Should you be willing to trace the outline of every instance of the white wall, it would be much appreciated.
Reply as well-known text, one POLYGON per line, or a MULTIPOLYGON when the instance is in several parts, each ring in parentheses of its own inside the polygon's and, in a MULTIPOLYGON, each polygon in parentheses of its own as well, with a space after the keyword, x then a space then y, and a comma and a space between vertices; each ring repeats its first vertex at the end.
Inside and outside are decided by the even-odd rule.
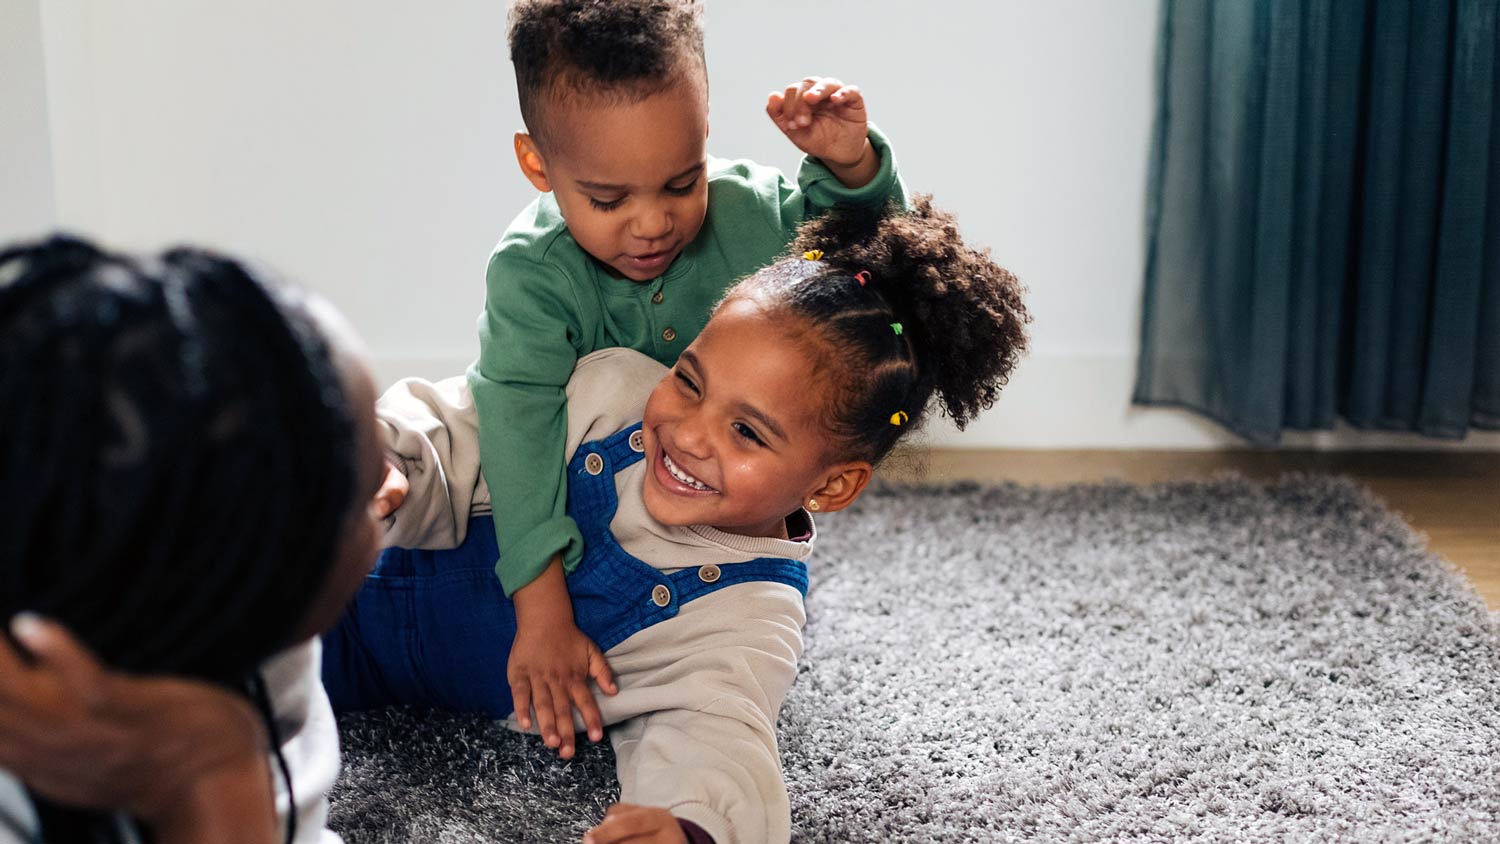
MULTIPOLYGON (((504 43, 504 4, 498 0, 458 0, 422 5, 384 0, 284 3, 178 0, 42 0, 58 213, 64 224, 127 247, 153 249, 177 240, 206 243, 261 258, 332 297, 359 325, 376 352, 379 376, 457 374, 477 351, 473 322, 482 305, 484 258, 512 215, 533 196, 512 162, 509 138, 520 125, 504 43)), ((1178 411, 1130 409, 1142 267, 1144 190, 1153 101, 1156 1, 1116 0, 937 0, 920 6, 903 0, 708 0, 713 153, 794 167, 798 156, 762 114, 766 92, 810 73, 837 74, 866 88, 873 118, 892 135, 908 182, 958 213, 970 238, 987 245, 1031 287, 1035 348, 998 407, 963 435, 935 432, 939 443, 1010 447, 1191 447, 1235 442, 1209 424, 1178 411)), ((1432 446, 1419 438, 1324 435, 1293 443, 1432 446)), ((1500 435, 1467 442, 1500 449, 1500 435)))
POLYGON ((47 92, 43 58, 39 0, 5 0, 0 6, 0 242, 46 230, 56 224, 50 130, 48 125, 47 92))

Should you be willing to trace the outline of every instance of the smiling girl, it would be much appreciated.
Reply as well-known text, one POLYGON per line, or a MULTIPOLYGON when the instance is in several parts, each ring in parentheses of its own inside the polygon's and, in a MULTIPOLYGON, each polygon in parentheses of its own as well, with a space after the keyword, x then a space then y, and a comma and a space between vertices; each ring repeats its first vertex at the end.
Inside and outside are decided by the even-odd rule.
POLYGON ((341 623, 326 638, 324 679, 336 709, 351 710, 398 703, 480 712, 530 727, 534 713, 517 711, 517 699, 531 699, 540 733, 569 756, 576 727, 598 740, 610 724, 623 795, 586 841, 788 841, 789 802, 780 769, 774 726, 802 650, 807 568, 815 536, 812 514, 845 509, 865 490, 875 465, 926 419, 934 400, 960 427, 993 402, 1025 346, 1026 314, 1015 277, 960 240, 954 220, 922 199, 911 212, 883 218, 843 216, 807 224, 789 256, 732 287, 703 331, 670 370, 631 350, 609 349, 582 358, 568 387, 568 508, 585 538, 585 559, 566 579, 577 623, 606 653, 614 682, 605 682, 599 721, 573 722, 572 703, 593 692, 580 684, 562 701, 511 687, 503 659, 517 626, 516 612, 491 573, 496 553, 487 490, 479 470, 475 413, 463 381, 401 383, 379 402, 388 453, 410 478, 411 492, 387 538, 388 549, 341 623))

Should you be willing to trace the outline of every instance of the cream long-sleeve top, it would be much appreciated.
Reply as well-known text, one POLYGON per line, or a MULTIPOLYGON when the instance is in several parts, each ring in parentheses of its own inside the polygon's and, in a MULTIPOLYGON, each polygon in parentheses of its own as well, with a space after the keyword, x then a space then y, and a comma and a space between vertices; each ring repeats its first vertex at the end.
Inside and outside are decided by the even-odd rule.
MULTIPOLYGON (((805 619, 802 595, 794 587, 765 580, 733 584, 682 605, 676 616, 635 633, 606 654, 619 686, 619 694, 596 696, 616 752, 622 802, 660 806, 704 829, 720 844, 789 841, 789 801, 781 769, 775 729, 779 710, 795 677, 805 619)), ((477 418, 464 377, 438 382, 403 380, 384 394, 377 405, 388 454, 408 476, 412 490, 387 527, 385 545, 415 548, 450 548, 462 542, 471 516, 489 513, 489 495, 479 465, 477 418)), ((641 492, 649 461, 641 460, 615 474, 619 506, 610 528, 626 552, 665 572, 708 564, 725 566, 767 556, 806 561, 813 548, 812 522, 804 511, 790 516, 789 536, 807 535, 805 541, 747 537, 704 526, 678 527, 658 524, 645 509, 641 492)), ((583 443, 605 438, 641 420, 648 394, 667 369, 632 349, 607 349, 582 357, 567 388, 568 416, 567 460, 583 443)))

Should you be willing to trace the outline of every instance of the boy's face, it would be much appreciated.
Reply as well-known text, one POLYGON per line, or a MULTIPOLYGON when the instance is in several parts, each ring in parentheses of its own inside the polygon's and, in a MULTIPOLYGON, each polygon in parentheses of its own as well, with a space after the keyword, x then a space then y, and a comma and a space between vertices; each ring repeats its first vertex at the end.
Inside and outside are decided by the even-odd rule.
POLYGON ((700 231, 707 209, 705 147, 708 128, 706 87, 698 74, 691 73, 669 88, 638 102, 611 102, 565 91, 556 92, 548 108, 545 149, 538 147, 529 136, 517 135, 517 153, 524 173, 539 189, 552 191, 572 235, 582 248, 606 266, 612 275, 643 282, 659 277, 700 231))

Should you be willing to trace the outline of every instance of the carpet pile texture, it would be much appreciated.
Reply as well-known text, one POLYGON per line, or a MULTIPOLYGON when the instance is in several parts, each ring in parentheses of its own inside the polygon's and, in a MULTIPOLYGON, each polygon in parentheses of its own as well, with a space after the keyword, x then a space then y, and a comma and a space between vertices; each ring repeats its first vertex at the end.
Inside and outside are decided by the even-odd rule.
MULTIPOLYGON (((1341 479, 1293 476, 1268 485, 1227 477, 1201 483, 1064 487, 884 486, 844 513, 824 518, 812 572, 806 654, 780 719, 780 740, 797 841, 1500 841, 1500 621, 1449 564, 1425 551, 1421 538, 1359 486, 1341 479)), ((333 795, 333 825, 351 842, 576 841, 618 794, 606 741, 563 764, 533 739, 476 718, 395 709, 342 719, 345 772, 333 795)))

